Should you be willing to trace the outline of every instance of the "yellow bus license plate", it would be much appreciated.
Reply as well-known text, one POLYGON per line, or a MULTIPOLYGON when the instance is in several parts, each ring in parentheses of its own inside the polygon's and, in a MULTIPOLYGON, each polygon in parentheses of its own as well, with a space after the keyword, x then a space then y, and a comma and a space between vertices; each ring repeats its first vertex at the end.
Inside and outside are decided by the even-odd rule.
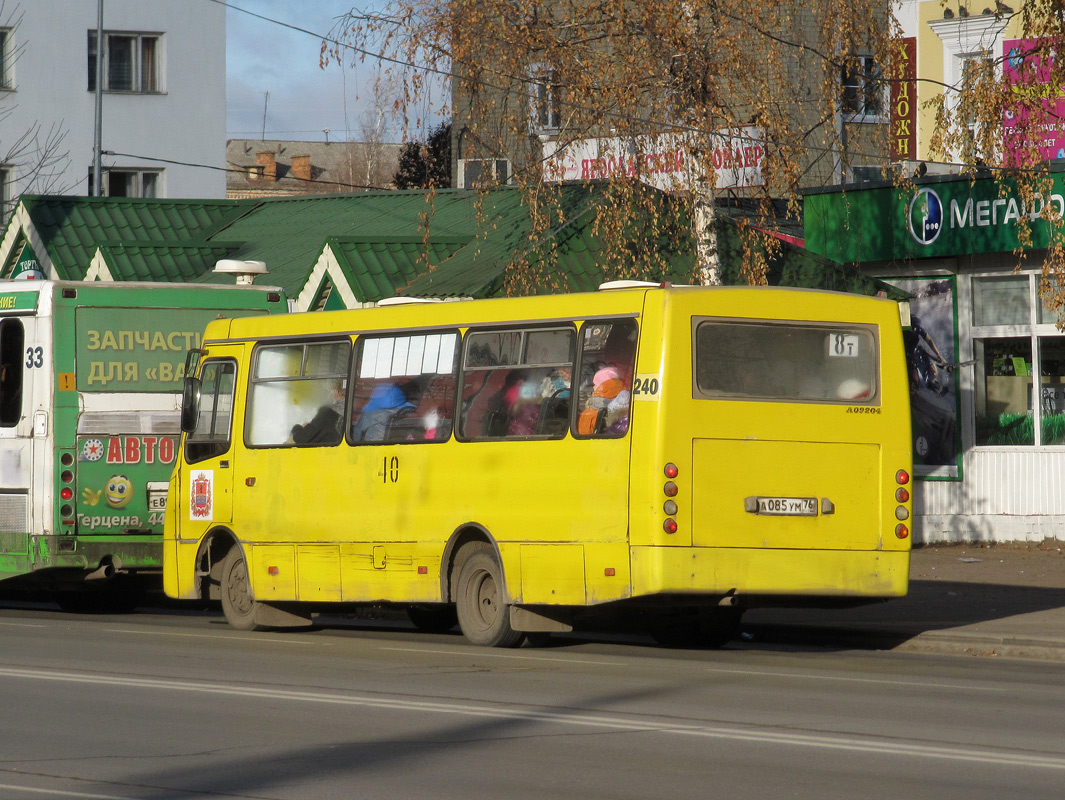
POLYGON ((818 511, 816 498, 774 497, 757 497, 757 514, 762 515, 816 516, 818 511))

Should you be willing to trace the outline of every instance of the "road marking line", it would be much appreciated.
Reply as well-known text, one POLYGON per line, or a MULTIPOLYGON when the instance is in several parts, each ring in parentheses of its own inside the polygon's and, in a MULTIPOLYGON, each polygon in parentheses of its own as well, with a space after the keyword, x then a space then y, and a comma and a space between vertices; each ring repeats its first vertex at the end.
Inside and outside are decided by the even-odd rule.
POLYGON ((137 678, 132 676, 33 670, 0 667, 0 675, 15 678, 162 690, 241 697, 264 698, 333 705, 448 714, 640 733, 657 733, 733 741, 751 742, 915 758, 968 762, 990 765, 1039 768, 1065 771, 1065 755, 1051 755, 976 747, 946 746, 933 742, 911 743, 865 735, 842 735, 827 733, 781 731, 776 728, 675 721, 630 715, 541 710, 513 706, 399 699, 312 691, 301 691, 251 686, 215 684, 160 678, 137 678))
MULTIPOLYGON (((255 636, 239 636, 231 635, 223 631, 213 634, 181 633, 164 631, 132 629, 112 629, 106 629, 104 632, 152 636, 163 636, 185 638, 223 639, 227 641, 268 641, 272 644, 297 644, 301 645, 317 643, 318 640, 301 640, 293 638, 285 638, 278 636, 271 637, 269 633, 261 633, 255 636)), ((331 643, 326 643, 331 647, 331 643)))
POLYGON ((78 792, 74 791, 44 789, 8 784, 0 784, 0 790, 6 790, 11 789, 19 792, 40 794, 63 797, 77 798, 80 800, 137 800, 137 797, 133 795, 126 795, 120 796, 78 792))

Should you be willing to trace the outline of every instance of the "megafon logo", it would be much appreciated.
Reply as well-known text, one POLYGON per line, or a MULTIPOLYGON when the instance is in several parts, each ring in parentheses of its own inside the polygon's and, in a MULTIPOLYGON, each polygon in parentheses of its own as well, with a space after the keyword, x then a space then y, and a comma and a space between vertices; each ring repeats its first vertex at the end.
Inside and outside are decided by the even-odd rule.
POLYGON ((914 196, 909 203, 908 212, 908 224, 910 233, 917 242, 923 245, 930 245, 936 240, 942 229, 944 221, 943 207, 940 199, 934 190, 927 188, 921 188, 914 196))

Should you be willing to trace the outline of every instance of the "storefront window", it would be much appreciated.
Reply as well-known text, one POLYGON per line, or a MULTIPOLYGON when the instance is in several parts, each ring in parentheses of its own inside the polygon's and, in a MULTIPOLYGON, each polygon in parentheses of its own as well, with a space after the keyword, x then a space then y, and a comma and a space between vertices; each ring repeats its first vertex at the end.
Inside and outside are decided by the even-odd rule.
POLYGON ((1041 324, 1056 324, 1058 321, 1059 311, 1052 310, 1046 307, 1044 300, 1043 302, 1041 297, 1038 307, 1038 322, 1041 324))
POLYGON ((1013 275, 1004 277, 992 277, 974 278, 972 282, 973 300, 973 326, 1008 325, 1028 325, 1030 321, 1029 277, 1025 275, 1013 275))
POLYGON ((1032 350, 1030 337, 974 340, 976 363, 976 445, 1033 445, 1034 431, 1032 397, 1032 350))
POLYGON ((1058 445, 1065 444, 1065 337, 1039 337, 1038 342, 1040 358, 1040 377, 1041 445, 1058 445))

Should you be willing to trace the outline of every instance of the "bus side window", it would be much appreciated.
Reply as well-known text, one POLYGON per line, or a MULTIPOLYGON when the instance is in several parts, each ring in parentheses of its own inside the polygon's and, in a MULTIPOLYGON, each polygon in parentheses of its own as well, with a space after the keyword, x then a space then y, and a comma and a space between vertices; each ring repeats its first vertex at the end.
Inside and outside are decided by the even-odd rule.
POLYGON ((460 434, 464 439, 488 439, 563 438, 568 430, 575 343, 573 327, 496 331, 478 331, 468 335, 462 387, 462 414, 460 434))
POLYGON ((454 416, 457 357, 459 337, 455 331, 404 336, 360 337, 353 378, 351 382, 352 410, 349 440, 353 445, 358 443, 446 441, 450 437, 454 416))
POLYGON ((26 358, 24 351, 24 329, 21 321, 16 319, 7 319, 0 322, 0 427, 16 427, 22 416, 23 365, 26 358))
POLYGON ((623 436, 628 429, 638 330, 634 320, 612 321, 586 323, 581 332, 581 345, 576 436, 623 436))
POLYGON ((343 440, 343 424, 351 344, 346 338, 342 341, 314 342, 264 346, 257 350, 251 378, 246 426, 246 440, 249 446, 336 446, 343 440))
POLYGON ((191 464, 222 455, 229 450, 231 441, 231 426, 235 385, 236 365, 230 361, 212 361, 204 363, 200 373, 201 387, 199 413, 195 429, 186 435, 185 450, 185 460, 191 464))

